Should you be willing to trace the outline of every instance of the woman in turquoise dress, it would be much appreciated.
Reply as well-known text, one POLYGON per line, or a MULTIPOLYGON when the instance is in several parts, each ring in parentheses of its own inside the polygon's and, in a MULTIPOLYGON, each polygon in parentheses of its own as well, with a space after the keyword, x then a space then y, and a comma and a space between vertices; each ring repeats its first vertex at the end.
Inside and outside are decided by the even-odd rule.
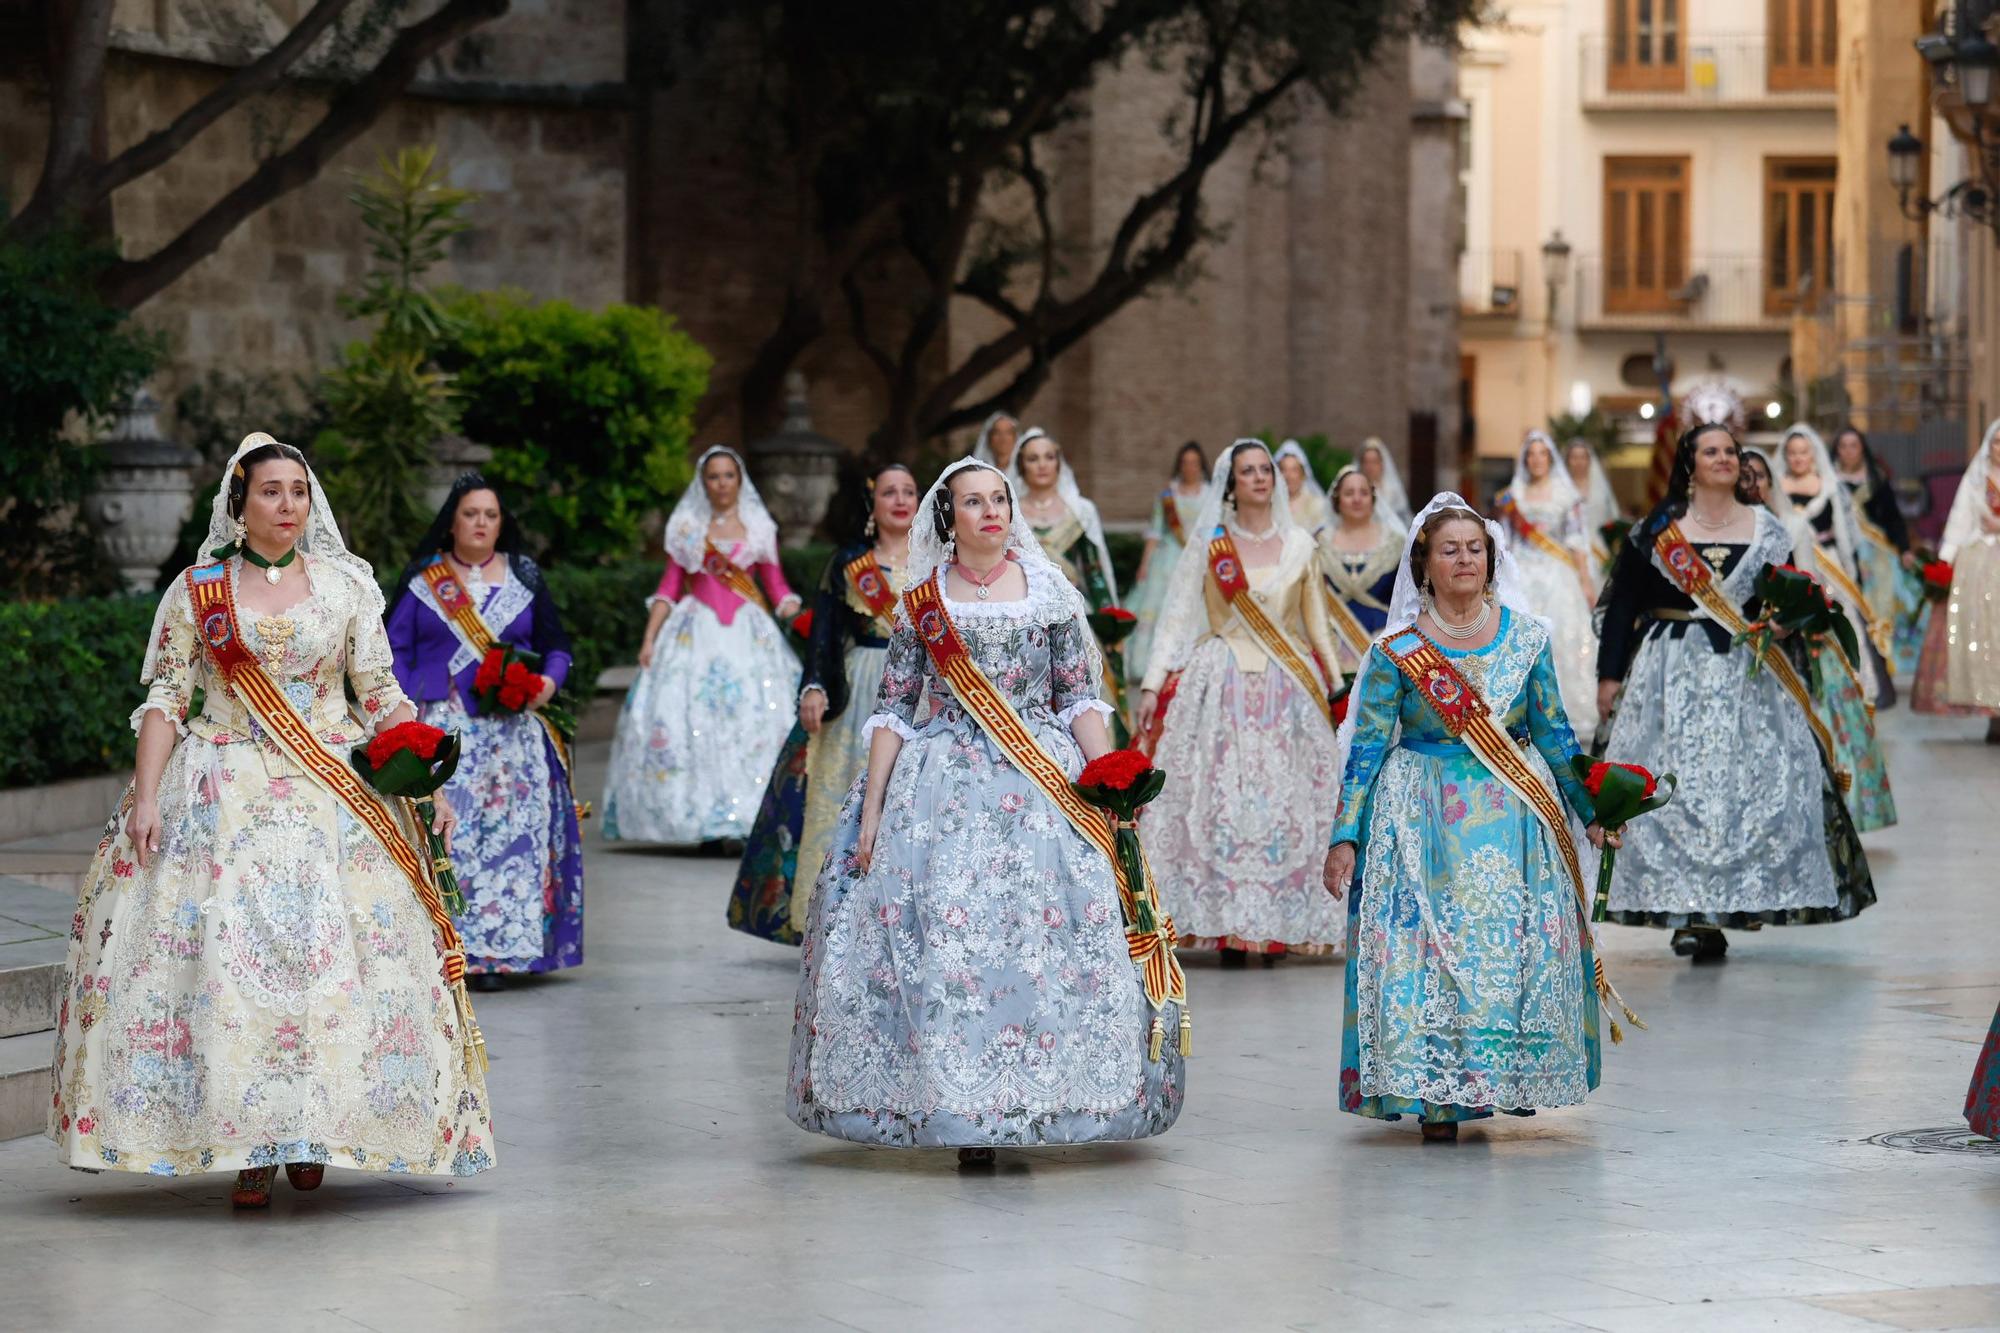
POLYGON ((1136 627, 1123 645, 1127 684, 1136 686, 1143 680, 1158 619, 1182 551, 1186 546, 1185 529, 1199 509, 1207 483, 1209 467, 1203 447, 1191 439, 1179 448, 1170 482, 1155 498, 1134 586, 1129 595, 1128 606, 1137 620, 1136 627))
MULTIPOLYGON (((1578 825, 1593 819, 1592 802, 1570 768, 1579 747, 1562 708, 1548 630, 1521 603, 1499 530, 1449 492, 1434 499, 1414 521, 1385 633, 1370 647, 1342 733, 1345 777, 1324 878, 1335 898, 1350 890, 1340 1088, 1341 1110, 1377 1119, 1419 1118, 1426 1141, 1452 1140, 1463 1120, 1581 1103, 1600 1080, 1599 1014, 1593 945, 1576 876, 1557 834, 1461 740, 1453 738, 1431 696, 1445 691, 1434 673, 1421 693, 1395 659, 1415 650, 1440 649, 1447 665, 1484 700, 1552 801, 1557 791, 1578 825)), ((1606 836, 1592 823, 1587 838, 1601 848, 1606 836)))

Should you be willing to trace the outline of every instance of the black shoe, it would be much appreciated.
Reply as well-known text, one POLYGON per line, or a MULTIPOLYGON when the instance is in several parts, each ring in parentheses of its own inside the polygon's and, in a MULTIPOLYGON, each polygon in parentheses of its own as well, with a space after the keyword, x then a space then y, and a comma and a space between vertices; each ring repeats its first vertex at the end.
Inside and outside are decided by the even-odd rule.
POLYGON ((966 1147, 958 1150, 958 1164, 961 1170, 992 1169, 996 1162, 995 1150, 989 1147, 966 1147))
POLYGON ((1219 966, 1226 969, 1241 969, 1247 967, 1247 951, 1240 949, 1224 947, 1218 950, 1219 966))
POLYGON ((469 989, 479 993, 496 993, 506 989, 506 980, 498 973, 476 973, 468 977, 469 989))
POLYGON ((1457 1122, 1443 1122, 1439 1123, 1424 1123, 1421 1127, 1423 1142, 1428 1143, 1438 1142, 1453 1143, 1457 1141, 1459 1126, 1457 1122))
POLYGON ((1671 940, 1672 951, 1678 956, 1693 958, 1700 949, 1700 932, 1690 929, 1678 929, 1673 932, 1671 940))
POLYGON ((1727 938, 1721 929, 1712 927, 1698 928, 1684 928, 1675 931, 1672 940, 1672 948, 1677 955, 1685 957, 1696 963, 1717 960, 1725 956, 1728 948, 1727 938))

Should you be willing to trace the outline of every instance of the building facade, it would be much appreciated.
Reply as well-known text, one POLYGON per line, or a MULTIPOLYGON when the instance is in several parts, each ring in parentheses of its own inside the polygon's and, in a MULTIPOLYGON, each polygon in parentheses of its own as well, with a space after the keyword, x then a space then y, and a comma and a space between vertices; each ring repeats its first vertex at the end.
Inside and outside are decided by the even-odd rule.
MULTIPOLYGON (((1792 411, 1792 324, 1825 302, 1838 243, 1835 202, 1839 181, 1837 82, 1843 39, 1836 0, 1509 0, 1495 22, 1467 34, 1459 74, 1466 107, 1466 246, 1460 267, 1462 334, 1478 450, 1490 475, 1503 469, 1526 431, 1561 415, 1601 410, 1632 440, 1650 439, 1664 381, 1676 397, 1696 381, 1721 380, 1747 404, 1754 422, 1792 411)), ((1613 462, 1635 486, 1645 449, 1637 447, 1613 462)))

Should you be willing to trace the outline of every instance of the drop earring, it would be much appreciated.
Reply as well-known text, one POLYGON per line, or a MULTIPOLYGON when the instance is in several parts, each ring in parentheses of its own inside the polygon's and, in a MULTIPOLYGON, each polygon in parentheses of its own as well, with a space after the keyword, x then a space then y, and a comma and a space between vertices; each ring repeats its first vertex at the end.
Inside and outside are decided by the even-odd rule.
POLYGON ((877 533, 877 526, 875 517, 871 512, 866 521, 864 528, 864 537, 872 541, 875 537, 877 533))
POLYGON ((234 539, 239 545, 247 540, 247 528, 245 522, 240 516, 233 520, 231 529, 234 539))

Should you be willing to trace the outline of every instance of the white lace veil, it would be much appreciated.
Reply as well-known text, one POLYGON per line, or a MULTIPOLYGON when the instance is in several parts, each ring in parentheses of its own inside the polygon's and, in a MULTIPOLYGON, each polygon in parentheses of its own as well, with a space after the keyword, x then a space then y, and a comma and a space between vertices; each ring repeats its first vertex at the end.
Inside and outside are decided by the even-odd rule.
POLYGON ((701 474, 708 459, 726 453, 737 465, 740 481, 737 514, 746 532, 745 549, 753 563, 777 561, 777 527, 762 501, 741 455, 731 447, 718 445, 707 448, 695 462, 693 481, 688 485, 666 524, 664 546, 670 558, 691 574, 701 569, 713 512, 701 474))
POLYGON ((1567 457, 1571 447, 1581 444, 1589 455, 1590 465, 1588 484, 1583 496, 1586 518, 1592 529, 1591 540, 1597 540, 1595 529, 1615 519, 1620 514, 1620 506, 1598 451, 1586 440, 1576 439, 1563 447, 1558 456, 1559 470, 1574 485, 1574 478, 1569 475, 1567 457))
POLYGON ((1274 465, 1286 458, 1297 459, 1303 470, 1303 496, 1290 494, 1281 470, 1278 483, 1286 488, 1294 519, 1310 533, 1316 533, 1333 521, 1334 516, 1327 491, 1317 482, 1310 459, 1297 439, 1286 439, 1273 454, 1274 465), (1308 525, 1300 518, 1301 510, 1314 516, 1314 521, 1308 525))
MULTIPOLYGON (((1423 606, 1411 560, 1415 541, 1425 522, 1437 511, 1456 507, 1477 514, 1477 510, 1454 491, 1437 494, 1413 520, 1409 526, 1384 629, 1374 637, 1375 644, 1414 625, 1423 606)), ((1548 621, 1534 611, 1522 586, 1518 565, 1506 542, 1500 525, 1494 520, 1480 516, 1490 543, 1497 554, 1493 590, 1496 604, 1511 610, 1517 617, 1532 620, 1548 629, 1548 621)), ((1338 770, 1344 775, 1359 713, 1359 701, 1351 698, 1337 735, 1338 770)), ((1366 664, 1355 676, 1358 685, 1366 664)))
MULTIPOLYGON (((370 565, 347 548, 323 489, 310 465, 306 464, 310 501, 304 531, 295 544, 297 550, 311 561, 313 578, 328 572, 347 579, 354 585, 357 618, 380 623, 386 605, 370 565)), ((230 481, 245 454, 279 442, 264 432, 254 432, 243 439, 226 464, 212 501, 209 523, 196 559, 204 565, 215 558, 215 551, 236 543, 235 521, 229 513, 230 481)), ((156 673, 157 657, 172 593, 162 598, 142 665, 140 683, 152 684, 156 673)))
MULTIPOLYGON (((1836 547, 1845 561, 1850 576, 1858 570, 1858 529, 1854 518, 1852 497, 1834 469, 1829 451, 1821 435, 1807 423, 1797 423, 1786 430, 1774 461, 1774 488, 1781 491, 1790 466, 1785 460, 1785 447, 1794 436, 1806 439, 1813 450, 1814 467, 1820 482, 1820 496, 1824 497, 1832 512, 1832 528, 1836 547)), ((1790 508, 1799 509, 1795 501, 1790 508)))
MULTIPOLYGON (((1043 582, 1063 597, 1079 624, 1090 659, 1091 679, 1102 682, 1103 673, 1102 655, 1087 619, 1089 608, 1058 566, 1047 556, 1019 504, 1013 479, 990 463, 968 456, 948 465, 922 497, 911 530, 908 562, 910 572, 906 588, 912 587, 947 566, 955 557, 949 541, 938 536, 936 515, 949 494, 949 483, 954 476, 967 469, 982 468, 999 476, 1007 486, 1011 516, 1005 550, 1021 565, 1030 582, 1030 596, 1035 582, 1043 582)), ((907 615, 899 601, 897 613, 898 624, 907 624, 907 615)))
POLYGON ((1015 423, 1017 436, 1015 452, 1017 456, 1021 442, 1019 438, 1020 423, 1018 418, 1004 411, 996 411, 987 418, 977 437, 970 458, 997 467, 997 460, 990 443, 991 432, 998 422, 1005 420, 1015 423))
POLYGON ((1582 505, 1583 497, 1570 477, 1561 451, 1548 433, 1539 429, 1529 431, 1524 437, 1517 455, 1510 485, 1518 503, 1524 498, 1531 478, 1526 464, 1530 445, 1536 441, 1542 442, 1550 455, 1550 478, 1553 499, 1568 511, 1582 505))
POLYGON ((2000 436, 2000 418, 1996 418, 1985 431, 1978 450, 1963 475, 1949 511, 1939 548, 1939 559, 1949 562, 1954 560, 1960 548, 1981 535, 1979 514, 1987 503, 1986 492, 1991 469, 1991 448, 1996 436, 2000 436))
POLYGON ((1383 467, 1383 476, 1377 487, 1377 509, 1384 513, 1394 522, 1407 529, 1411 523, 1410 503, 1394 457, 1380 438, 1371 436, 1363 441, 1356 454, 1357 464, 1371 449, 1379 453, 1383 467))
MULTIPOLYGON (((1235 440, 1217 459, 1194 522, 1183 529, 1188 539, 1174 570, 1157 622, 1146 678, 1154 689, 1167 672, 1182 668, 1208 625, 1204 586, 1209 572, 1208 547, 1217 527, 1226 526, 1239 532, 1234 502, 1224 500, 1234 460, 1240 449, 1255 449, 1270 453, 1269 447, 1260 439, 1246 438, 1235 440)), ((1275 530, 1281 535, 1300 530, 1287 504, 1278 501, 1284 483, 1278 477, 1270 509, 1275 530)))
MULTIPOLYGON (((1022 457, 1029 443, 1036 439, 1048 439, 1058 450, 1059 466, 1058 491, 1068 507, 1081 523, 1097 554, 1102 574, 1114 604, 1118 601, 1119 593, 1100 516, 1094 504, 1082 495, 1073 471, 1058 442, 1043 429, 1037 426, 1021 433, 1018 437, 1014 453, 1005 472, 1013 492, 1017 495, 1026 491, 1025 480, 1020 470, 1022 457)), ((977 460, 991 463, 990 459, 977 460)))
MULTIPOLYGON (((1332 489, 1327 496, 1332 525, 1337 528, 1345 524, 1338 506, 1337 497, 1341 484, 1348 475, 1361 476, 1365 481, 1366 477, 1357 463, 1351 462, 1342 466, 1335 476, 1332 489)), ((1393 534, 1400 539, 1407 536, 1407 524, 1401 523, 1384 509, 1377 489, 1371 500, 1371 519, 1381 531, 1393 534)))

